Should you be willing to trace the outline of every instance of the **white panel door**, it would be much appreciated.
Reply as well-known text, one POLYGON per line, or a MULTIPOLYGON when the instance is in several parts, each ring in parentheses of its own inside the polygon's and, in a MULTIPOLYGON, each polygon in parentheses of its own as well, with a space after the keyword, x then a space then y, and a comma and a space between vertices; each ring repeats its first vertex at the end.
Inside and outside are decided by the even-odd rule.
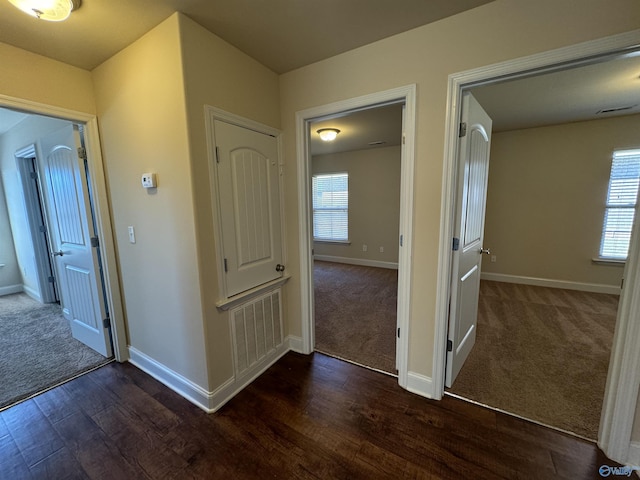
POLYGON ((278 143, 275 137, 220 121, 215 119, 214 126, 217 155, 217 171, 223 246, 224 266, 227 298, 282 276, 282 258, 278 150, 278 143))
POLYGON ((475 343, 482 254, 489 251, 483 248, 484 225, 492 120, 470 93, 466 92, 463 96, 462 111, 462 123, 466 128, 466 133, 460 137, 459 150, 458 194, 457 196, 452 275, 447 354, 447 364, 445 381, 446 387, 451 387, 454 381, 475 343))
POLYGON ((73 336, 77 339, 98 352, 108 357, 112 355, 109 328, 104 326, 103 321, 106 317, 105 308, 96 248, 92 247, 91 238, 95 235, 93 227, 84 159, 79 156, 80 136, 76 126, 69 125, 43 138, 41 142, 46 177, 47 207, 53 252, 57 273, 57 278, 64 314, 70 322, 73 336))

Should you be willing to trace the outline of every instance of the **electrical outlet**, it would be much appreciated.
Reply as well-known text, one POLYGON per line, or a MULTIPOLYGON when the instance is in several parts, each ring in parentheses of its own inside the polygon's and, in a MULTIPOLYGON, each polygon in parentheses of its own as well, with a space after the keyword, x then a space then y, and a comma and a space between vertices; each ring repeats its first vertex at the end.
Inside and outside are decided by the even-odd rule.
POLYGON ((382 253, 384 253, 384 247, 382 246, 379 247, 379 252, 382 253))
POLYGON ((497 261, 497 256, 492 254, 490 259, 491 263, 496 263, 497 261))
POLYGON ((365 244, 363 244, 362 249, 363 252, 367 252, 368 248, 369 247, 365 244))

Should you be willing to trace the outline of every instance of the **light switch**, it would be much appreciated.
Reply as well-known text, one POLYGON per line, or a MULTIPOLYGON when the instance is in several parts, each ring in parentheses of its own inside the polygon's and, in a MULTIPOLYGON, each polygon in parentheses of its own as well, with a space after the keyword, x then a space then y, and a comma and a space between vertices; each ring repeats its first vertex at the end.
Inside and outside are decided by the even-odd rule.
POLYGON ((135 235, 135 231, 133 226, 128 226, 128 231, 129 241, 131 244, 135 244, 136 242, 135 235))

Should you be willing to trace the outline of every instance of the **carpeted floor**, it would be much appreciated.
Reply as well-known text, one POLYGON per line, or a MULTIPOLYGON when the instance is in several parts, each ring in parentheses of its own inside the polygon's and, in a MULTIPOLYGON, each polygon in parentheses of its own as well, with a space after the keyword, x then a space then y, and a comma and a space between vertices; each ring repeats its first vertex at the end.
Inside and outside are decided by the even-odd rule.
POLYGON ((476 343, 450 392, 472 400, 592 439, 596 440, 617 312, 618 296, 487 281, 481 281, 477 337, 476 343))
POLYGON ((72 337, 68 321, 63 317, 60 307, 56 304, 42 304, 32 299, 24 293, 0 297, 0 408, 14 403, 108 361, 105 357, 97 353, 72 337))
POLYGON ((341 358, 389 373, 396 374, 395 361, 397 286, 397 270, 314 261, 315 328, 316 350, 320 352, 341 358))

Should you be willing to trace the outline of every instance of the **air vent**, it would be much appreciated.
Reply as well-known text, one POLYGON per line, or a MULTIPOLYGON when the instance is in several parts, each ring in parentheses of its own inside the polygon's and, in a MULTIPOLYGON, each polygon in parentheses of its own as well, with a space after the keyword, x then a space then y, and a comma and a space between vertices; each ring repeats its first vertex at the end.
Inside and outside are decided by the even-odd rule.
POLYGON ((369 144, 367 145, 371 146, 377 146, 382 145, 388 143, 385 141, 375 141, 367 143, 369 144))
POLYGON ((602 114, 615 113, 623 111, 630 110, 636 107, 638 105, 632 105, 628 106, 616 107, 606 109, 602 109, 595 114, 602 114))

